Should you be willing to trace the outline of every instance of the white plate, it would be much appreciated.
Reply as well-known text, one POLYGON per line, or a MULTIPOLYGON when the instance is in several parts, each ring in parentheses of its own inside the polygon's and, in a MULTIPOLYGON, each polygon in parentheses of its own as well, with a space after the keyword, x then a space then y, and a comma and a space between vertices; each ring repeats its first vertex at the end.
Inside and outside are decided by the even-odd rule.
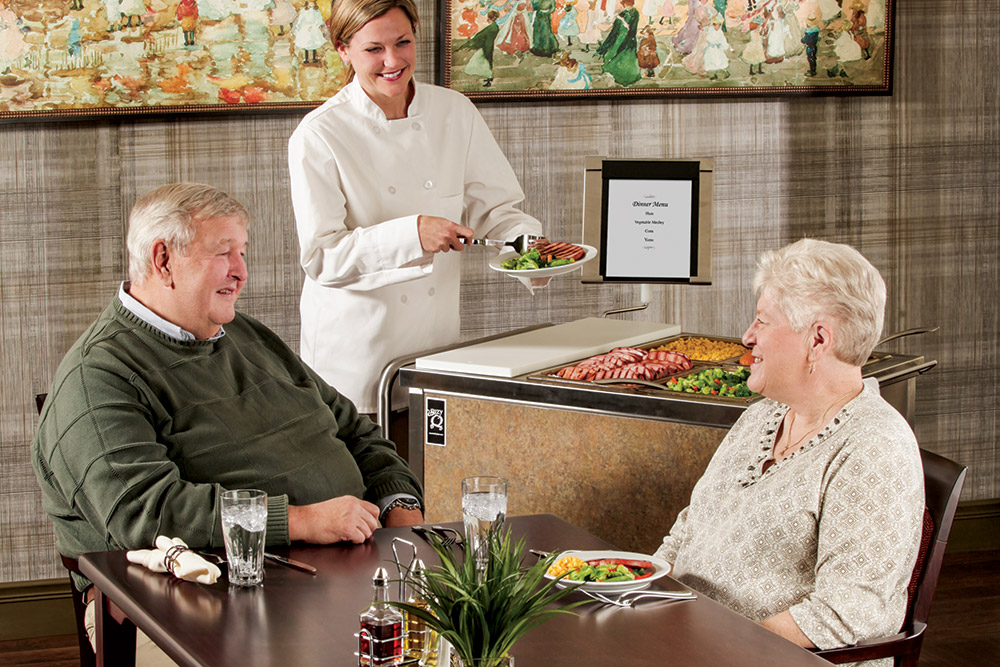
MULTIPOLYGON (((652 575, 642 579, 620 582, 580 582, 564 579, 559 581, 557 587, 578 586, 582 589, 598 593, 620 593, 628 591, 645 589, 654 581, 670 573, 671 567, 667 561, 647 554, 631 552, 605 550, 583 551, 571 551, 563 551, 558 558, 568 555, 572 555, 585 561, 609 558, 650 561, 653 565, 654 571, 652 575)), ((546 574, 547 580, 556 578, 546 574)))
POLYGON ((517 252, 511 248, 506 248, 489 261, 489 266, 495 270, 513 276, 531 278, 553 276, 573 271, 597 256, 597 249, 591 246, 580 244, 573 244, 585 249, 586 253, 583 258, 569 264, 559 266, 536 269, 519 270, 505 269, 501 267, 501 263, 509 258, 519 256, 517 252))

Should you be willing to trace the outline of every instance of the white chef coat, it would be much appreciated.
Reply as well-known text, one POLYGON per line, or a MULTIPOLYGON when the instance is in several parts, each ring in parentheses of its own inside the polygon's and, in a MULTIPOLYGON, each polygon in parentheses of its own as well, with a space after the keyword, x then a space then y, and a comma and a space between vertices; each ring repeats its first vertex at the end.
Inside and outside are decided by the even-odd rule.
MULTIPOLYGON (((300 352, 304 361, 366 413, 376 412, 378 379, 384 367, 394 359, 459 341, 460 258, 453 252, 432 254, 423 252, 417 230, 418 215, 439 216, 475 229, 475 237, 510 238, 521 233, 541 234, 541 223, 514 207, 525 198, 514 173, 478 111, 464 95, 448 89, 414 82, 414 95, 405 118, 390 121, 355 80, 303 119, 288 141, 292 198, 300 247, 300 262, 306 274, 300 304, 301 317, 300 352)), ((400 406, 403 396, 395 396, 393 403, 400 406)))

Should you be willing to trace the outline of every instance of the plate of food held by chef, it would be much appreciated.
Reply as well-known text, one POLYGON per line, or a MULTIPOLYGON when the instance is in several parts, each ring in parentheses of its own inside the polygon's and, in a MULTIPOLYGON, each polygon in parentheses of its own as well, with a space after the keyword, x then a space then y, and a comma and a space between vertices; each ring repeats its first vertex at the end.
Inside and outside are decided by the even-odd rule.
POLYGON ((521 254, 512 248, 506 248, 488 262, 491 268, 511 276, 521 278, 533 278, 550 277, 574 271, 598 255, 596 248, 587 245, 541 240, 521 254))

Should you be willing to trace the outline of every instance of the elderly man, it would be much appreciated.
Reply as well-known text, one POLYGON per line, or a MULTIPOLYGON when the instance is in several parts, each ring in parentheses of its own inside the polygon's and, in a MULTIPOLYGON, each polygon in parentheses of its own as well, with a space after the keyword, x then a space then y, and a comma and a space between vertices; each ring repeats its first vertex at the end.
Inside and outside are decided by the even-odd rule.
POLYGON ((127 241, 131 282, 123 283, 115 299, 72 347, 57 370, 33 446, 33 462, 43 493, 44 506, 55 524, 59 552, 74 557, 90 551, 151 547, 157 534, 180 537, 194 548, 223 545, 218 496, 225 488, 257 488, 268 492, 267 543, 365 541, 381 521, 388 527, 421 523, 419 483, 378 427, 302 362, 269 328, 234 309, 246 280, 247 212, 236 200, 209 186, 184 183, 165 186, 143 197, 131 211, 127 241))

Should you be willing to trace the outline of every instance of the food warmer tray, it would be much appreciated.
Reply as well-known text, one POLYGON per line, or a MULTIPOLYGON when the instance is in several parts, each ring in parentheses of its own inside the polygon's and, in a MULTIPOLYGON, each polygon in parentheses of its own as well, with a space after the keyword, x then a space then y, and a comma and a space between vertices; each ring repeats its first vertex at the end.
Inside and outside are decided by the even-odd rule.
MULTIPOLYGON (((655 380, 642 380, 614 378, 610 382, 603 380, 573 380, 560 377, 554 374, 564 368, 580 363, 590 357, 586 357, 528 374, 527 379, 568 386, 583 387, 599 387, 621 392, 655 395, 666 395, 684 399, 743 406, 747 406, 761 398, 761 394, 755 394, 749 397, 727 397, 674 391, 666 386, 671 378, 682 378, 710 368, 721 367, 730 371, 740 367, 738 363, 739 355, 720 360, 710 361, 692 359, 693 368, 667 375, 655 380)), ((740 338, 681 332, 683 333, 634 346, 640 349, 651 350, 674 341, 687 338, 705 338, 710 340, 741 344, 740 338)), ((879 363, 889 359, 891 355, 874 351, 862 368, 863 376, 869 376, 868 370, 876 367, 879 363)))

